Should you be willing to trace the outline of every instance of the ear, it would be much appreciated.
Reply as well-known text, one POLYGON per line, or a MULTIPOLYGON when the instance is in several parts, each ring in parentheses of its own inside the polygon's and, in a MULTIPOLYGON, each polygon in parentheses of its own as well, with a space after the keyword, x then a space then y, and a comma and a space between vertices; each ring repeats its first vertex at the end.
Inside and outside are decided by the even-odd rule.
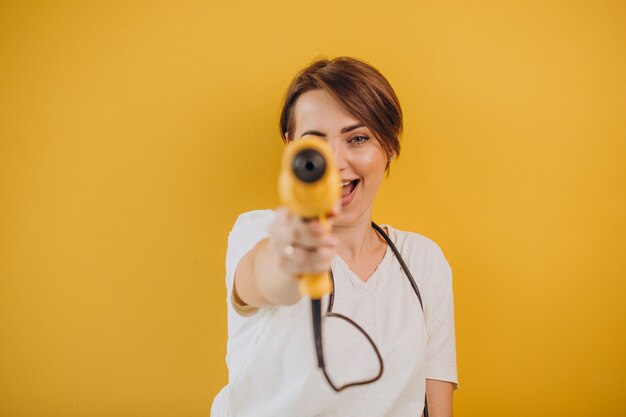
POLYGON ((389 174, 389 168, 391 163, 395 158, 396 157, 395 154, 393 154, 389 156, 388 155, 385 169, 387 177, 389 174))
POLYGON ((291 138, 289 136, 289 132, 286 132, 284 133, 285 141, 287 144, 291 142, 291 138))

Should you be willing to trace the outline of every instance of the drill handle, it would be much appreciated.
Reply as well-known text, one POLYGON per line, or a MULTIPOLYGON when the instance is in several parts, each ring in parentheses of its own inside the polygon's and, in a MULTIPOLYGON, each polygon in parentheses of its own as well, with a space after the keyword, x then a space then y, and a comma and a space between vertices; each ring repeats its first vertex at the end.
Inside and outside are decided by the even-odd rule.
MULTIPOLYGON (((320 299, 325 295, 332 293, 332 282, 328 272, 321 272, 323 273, 309 274, 304 274, 300 277, 299 290, 301 295, 307 295, 312 299, 320 299)), ((319 221, 322 226, 327 232, 330 231, 330 225, 325 215, 319 216, 319 221)))

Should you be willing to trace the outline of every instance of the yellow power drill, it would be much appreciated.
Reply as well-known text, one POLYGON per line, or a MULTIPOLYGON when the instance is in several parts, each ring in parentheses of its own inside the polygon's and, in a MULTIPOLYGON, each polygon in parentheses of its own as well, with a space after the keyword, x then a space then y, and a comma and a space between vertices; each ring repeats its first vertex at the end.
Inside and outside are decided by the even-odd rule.
MULTIPOLYGON (((339 173, 336 167, 332 151, 325 141, 317 137, 309 136, 291 142, 286 146, 283 154, 281 171, 279 177, 279 194, 283 204, 293 213, 305 219, 318 219, 328 232, 327 215, 334 207, 341 194, 339 173)), ((334 391, 339 391, 334 385, 326 373, 322 345, 322 328, 321 297, 332 292, 332 282, 328 272, 313 274, 305 274, 300 277, 299 291, 303 295, 307 295, 311 298, 313 333, 318 366, 323 372, 334 391)))
MULTIPOLYGON (((332 151, 325 141, 316 137, 308 136, 291 142, 286 146, 283 154, 281 171, 279 177, 279 195, 283 203, 291 213, 295 214, 305 219, 317 219, 328 232, 327 214, 331 212, 341 194, 341 182, 332 151)), ((299 290, 302 295, 308 295, 312 299, 319 299, 332 291, 332 285, 328 272, 317 274, 306 274, 301 277, 299 290)))

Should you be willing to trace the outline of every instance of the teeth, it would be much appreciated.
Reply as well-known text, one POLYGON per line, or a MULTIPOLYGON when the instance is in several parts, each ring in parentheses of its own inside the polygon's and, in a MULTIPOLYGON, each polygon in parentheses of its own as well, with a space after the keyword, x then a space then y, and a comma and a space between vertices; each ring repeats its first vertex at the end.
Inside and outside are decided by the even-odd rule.
POLYGON ((350 184, 352 182, 350 181, 344 181, 342 184, 342 186, 346 186, 350 184))

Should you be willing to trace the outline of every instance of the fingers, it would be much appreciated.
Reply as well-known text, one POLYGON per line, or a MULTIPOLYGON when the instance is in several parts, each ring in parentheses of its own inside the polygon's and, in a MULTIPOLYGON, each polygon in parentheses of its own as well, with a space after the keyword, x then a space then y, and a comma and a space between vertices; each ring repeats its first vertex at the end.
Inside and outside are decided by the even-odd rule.
POLYGON ((292 275, 301 275, 307 273, 316 273, 330 270, 332 259, 336 253, 339 241, 331 232, 332 224, 324 225, 317 220, 306 221, 288 212, 284 207, 277 211, 276 219, 270 227, 270 247, 278 258, 281 269, 292 275))
POLYGON ((293 241, 295 245, 313 249, 323 244, 325 239, 330 233, 330 227, 325 227, 317 220, 305 221, 295 216, 293 216, 292 224, 295 232, 293 241))
POLYGON ((285 238, 289 238, 292 245, 306 248, 313 250, 319 246, 324 244, 324 239, 331 234, 332 222, 328 221, 324 225, 317 219, 304 219, 291 213, 285 209, 281 209, 279 214, 281 222, 280 227, 287 229, 279 233, 285 238))
POLYGON ((329 270, 331 266, 332 260, 336 252, 336 246, 326 246, 313 251, 307 249, 296 247, 291 251, 281 254, 280 258, 280 266, 291 275, 298 276, 303 274, 324 272, 329 270))

